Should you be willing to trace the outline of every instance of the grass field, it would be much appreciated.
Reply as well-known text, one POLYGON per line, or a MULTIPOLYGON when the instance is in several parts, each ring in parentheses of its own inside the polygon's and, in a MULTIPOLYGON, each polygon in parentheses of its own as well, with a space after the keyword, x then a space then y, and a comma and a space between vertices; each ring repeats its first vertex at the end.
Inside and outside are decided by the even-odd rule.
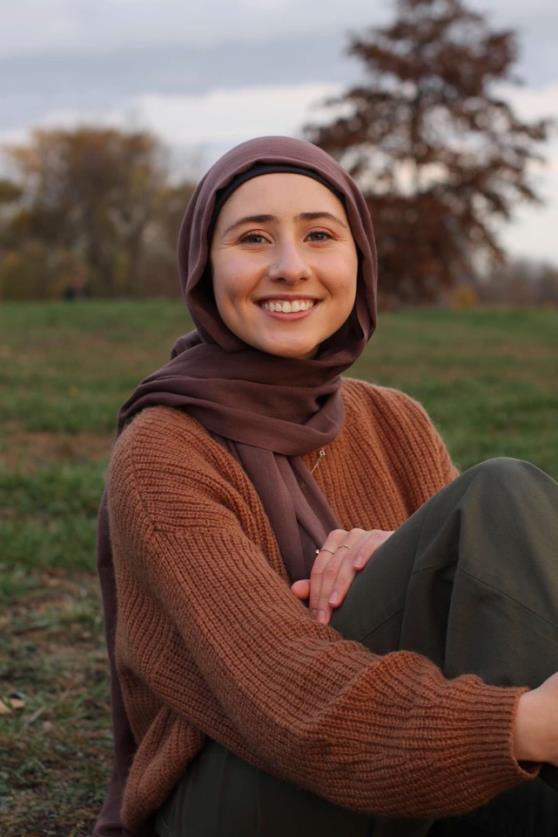
MULTIPOLYGON (((165 362, 172 340, 189 327, 179 302, 152 301, 0 306, 0 700, 0 835, 11 837, 88 834, 105 786, 110 760, 109 707, 99 602, 94 572, 95 518, 117 410, 139 378, 165 362)), ((558 311, 466 311, 425 310, 385 315, 367 352, 352 371, 355 376, 401 388, 422 401, 441 430, 457 464, 463 468, 488 457, 502 454, 530 459, 558 479, 558 311)))

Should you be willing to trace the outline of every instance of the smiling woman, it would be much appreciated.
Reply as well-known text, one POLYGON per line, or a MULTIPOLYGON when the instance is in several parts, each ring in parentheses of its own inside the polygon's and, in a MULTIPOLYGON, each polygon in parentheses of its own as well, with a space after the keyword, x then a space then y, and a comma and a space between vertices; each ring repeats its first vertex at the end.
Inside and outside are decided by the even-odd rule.
POLYGON ((210 254, 215 298, 219 313, 228 328, 252 347, 281 357, 310 358, 316 355, 319 345, 337 331, 349 317, 355 301, 358 263, 356 248, 342 203, 330 190, 312 178, 292 173, 274 173, 252 178, 238 187, 221 208, 213 237, 210 254))
POLYGON ((122 409, 99 521, 99 564, 112 675, 115 770, 95 834, 173 837, 244 837, 406 835, 552 835, 558 830, 558 799, 549 765, 558 765, 558 578, 555 569, 558 485, 531 465, 507 459, 486 462, 459 476, 440 437, 420 405, 402 393, 340 376, 360 355, 376 326, 376 257, 371 220, 364 198, 346 172, 322 150, 300 140, 272 137, 243 143, 220 159, 202 180, 186 211, 179 236, 179 269, 184 295, 197 330, 177 340, 168 364, 142 381, 122 409))

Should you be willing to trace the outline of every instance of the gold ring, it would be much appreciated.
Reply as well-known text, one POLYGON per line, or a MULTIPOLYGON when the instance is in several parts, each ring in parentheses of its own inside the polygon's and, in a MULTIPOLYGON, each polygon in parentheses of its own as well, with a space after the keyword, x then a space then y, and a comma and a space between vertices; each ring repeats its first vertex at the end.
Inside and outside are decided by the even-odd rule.
POLYGON ((335 552, 331 550, 324 547, 320 548, 322 549, 316 549, 315 555, 316 554, 317 556, 320 552, 325 551, 333 555, 335 554, 335 552))
POLYGON ((348 544, 341 544, 341 545, 337 547, 337 549, 346 548, 350 549, 352 547, 348 544))

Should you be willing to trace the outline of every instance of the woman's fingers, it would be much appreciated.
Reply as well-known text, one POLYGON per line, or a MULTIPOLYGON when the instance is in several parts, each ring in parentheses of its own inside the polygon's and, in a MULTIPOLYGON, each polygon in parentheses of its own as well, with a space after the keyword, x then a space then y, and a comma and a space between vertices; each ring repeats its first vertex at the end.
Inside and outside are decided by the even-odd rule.
POLYGON ((393 532, 373 530, 366 533, 360 541, 355 543, 352 549, 347 554, 347 558, 341 565, 327 603, 334 608, 340 606, 345 599, 349 589, 357 573, 364 568, 377 549, 393 532))
POLYGON ((356 574, 366 565, 378 547, 394 533, 391 531, 354 529, 349 531, 339 529, 330 533, 323 546, 317 553, 310 579, 301 579, 290 585, 294 595, 301 600, 309 599, 309 607, 312 617, 324 623, 329 622, 332 609, 340 606, 344 600, 356 574))
POLYGON ((353 566, 357 571, 363 568, 379 547, 393 534, 393 530, 372 530, 367 532, 367 536, 362 542, 354 551, 354 555, 353 566))
POLYGON ((319 605, 325 597, 326 603, 329 593, 324 594, 337 575, 339 563, 341 562, 344 549, 338 550, 348 533, 344 530, 333 530, 317 554, 312 568, 310 580, 310 598, 309 605, 311 614, 319 621, 328 622, 328 607, 323 608, 319 605))
POLYGON ((363 538, 366 534, 365 530, 359 529, 354 529, 349 532, 345 530, 335 530, 329 535, 317 556, 311 574, 310 609, 313 616, 323 623, 329 622, 331 611, 329 598, 335 587, 336 581, 343 566, 349 561, 353 549, 363 538))
POLYGON ((336 530, 329 535, 324 545, 317 555, 310 579, 310 610, 315 619, 324 623, 329 622, 332 609, 341 605, 357 572, 365 566, 379 546, 392 535, 391 531, 354 529, 349 532, 342 530, 336 530))
POLYGON ((297 598, 303 600, 308 598, 310 594, 310 579, 303 579, 295 582, 291 585, 291 589, 297 598))

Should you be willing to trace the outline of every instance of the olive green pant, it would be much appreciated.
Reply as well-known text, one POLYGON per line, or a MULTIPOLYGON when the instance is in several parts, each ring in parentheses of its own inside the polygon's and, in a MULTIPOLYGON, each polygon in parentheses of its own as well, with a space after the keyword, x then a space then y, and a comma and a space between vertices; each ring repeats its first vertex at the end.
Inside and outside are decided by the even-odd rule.
MULTIPOLYGON (((536 686, 558 668, 558 484, 533 465, 510 459, 494 459, 471 468, 420 508, 377 552, 365 568, 357 575, 342 606, 334 612, 331 625, 346 638, 359 641, 377 655, 405 648, 428 656, 449 677, 475 672, 491 684, 536 686)), ((473 835, 540 836, 558 834, 558 793, 538 779, 506 793, 472 815, 436 821, 385 820, 344 809, 253 767, 210 740, 192 763, 156 819, 159 837, 292 837, 312 835, 323 837, 350 837, 410 835, 473 835)))

